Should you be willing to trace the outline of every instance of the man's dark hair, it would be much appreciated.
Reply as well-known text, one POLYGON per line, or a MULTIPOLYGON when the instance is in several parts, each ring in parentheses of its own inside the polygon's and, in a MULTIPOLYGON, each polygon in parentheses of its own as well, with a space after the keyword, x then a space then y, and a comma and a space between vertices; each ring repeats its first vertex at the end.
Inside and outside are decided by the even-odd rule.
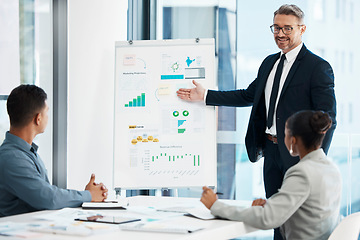
POLYGON ((321 145, 325 135, 327 131, 332 125, 332 121, 328 113, 321 111, 317 111, 306 110, 295 113, 287 119, 286 125, 290 132, 290 136, 300 137, 304 145, 307 149, 316 148, 321 145))
POLYGON ((11 126, 16 127, 22 127, 29 123, 33 118, 37 114, 45 107, 45 102, 47 98, 47 95, 44 90, 34 85, 21 85, 12 90, 7 100, 7 110, 9 115, 10 121, 11 126))

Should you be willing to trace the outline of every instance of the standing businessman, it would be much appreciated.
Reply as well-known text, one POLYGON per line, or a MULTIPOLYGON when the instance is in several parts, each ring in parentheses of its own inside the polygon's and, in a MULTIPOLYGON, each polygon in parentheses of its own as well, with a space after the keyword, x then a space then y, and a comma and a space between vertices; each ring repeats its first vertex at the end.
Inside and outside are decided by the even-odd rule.
MULTIPOLYGON (((328 62, 308 50, 302 41, 302 36, 305 32, 304 15, 303 11, 295 5, 285 4, 274 12, 273 25, 269 26, 274 36, 275 41, 281 52, 266 57, 259 69, 256 79, 245 89, 229 91, 217 91, 207 90, 194 81, 195 89, 179 89, 177 93, 180 98, 189 101, 205 101, 207 105, 240 107, 253 106, 250 117, 245 142, 250 161, 255 162, 264 155, 264 179, 266 198, 271 197, 281 187, 284 175, 288 169, 299 161, 298 157, 291 157, 284 143, 284 131, 286 119, 294 113, 303 110, 322 110, 331 116, 333 124, 326 134, 322 147, 327 154, 336 125, 336 103, 334 91, 334 76, 332 68, 328 62)), ((275 230, 274 239, 282 239, 279 231, 275 230)))

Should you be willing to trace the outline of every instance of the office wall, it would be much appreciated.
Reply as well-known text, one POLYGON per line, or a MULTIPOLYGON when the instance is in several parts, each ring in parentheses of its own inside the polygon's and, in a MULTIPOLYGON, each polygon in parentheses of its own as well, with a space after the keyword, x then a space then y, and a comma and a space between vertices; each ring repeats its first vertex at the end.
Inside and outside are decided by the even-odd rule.
POLYGON ((68 2, 68 137, 67 182, 68 188, 83 189, 90 177, 90 173, 95 173, 97 181, 105 183, 109 189, 112 188, 113 172, 113 137, 114 81, 114 41, 126 40, 127 8, 127 1, 111 0, 102 1, 98 0, 73 0, 68 2))

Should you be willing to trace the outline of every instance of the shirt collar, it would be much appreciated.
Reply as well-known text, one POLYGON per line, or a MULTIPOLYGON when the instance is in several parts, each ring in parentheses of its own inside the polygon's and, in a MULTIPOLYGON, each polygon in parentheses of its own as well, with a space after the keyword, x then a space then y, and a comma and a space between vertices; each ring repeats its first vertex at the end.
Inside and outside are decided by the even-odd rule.
MULTIPOLYGON (((286 52, 286 56, 285 54, 287 62, 291 62, 291 61, 295 60, 295 59, 299 53, 303 45, 303 43, 301 43, 301 44, 287 53, 286 52)), ((281 56, 283 53, 284 52, 281 52, 281 56)))
POLYGON ((36 153, 38 149, 38 146, 34 143, 31 144, 33 145, 29 145, 26 141, 19 137, 10 133, 8 130, 6 133, 6 141, 8 141, 14 143, 23 149, 27 151, 31 151, 31 149, 34 149, 36 153))

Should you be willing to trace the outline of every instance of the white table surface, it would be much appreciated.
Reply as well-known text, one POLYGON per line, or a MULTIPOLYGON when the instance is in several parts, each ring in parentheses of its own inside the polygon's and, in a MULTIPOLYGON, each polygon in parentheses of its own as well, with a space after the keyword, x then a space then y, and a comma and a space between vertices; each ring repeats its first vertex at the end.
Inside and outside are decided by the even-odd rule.
MULTIPOLYGON (((208 220, 203 220, 186 216, 179 216, 172 219, 172 223, 176 223, 177 221, 182 224, 186 221, 186 224, 191 226, 193 225, 202 227, 205 229, 190 233, 185 234, 173 233, 168 233, 146 232, 134 231, 116 230, 116 231, 83 237, 66 235, 60 235, 44 233, 39 239, 63 239, 65 240, 80 239, 88 240, 93 239, 124 239, 128 240, 135 239, 158 239, 156 240, 169 239, 173 240, 182 239, 192 239, 197 240, 204 239, 208 240, 213 239, 228 239, 235 238, 254 231, 259 230, 240 222, 216 219, 208 220)), ((163 206, 179 206, 188 205, 197 206, 202 204, 198 198, 186 198, 166 197, 144 196, 138 196, 126 198, 130 206, 162 207, 163 206)), ((9 221, 13 222, 34 223, 37 221, 34 216, 52 212, 54 210, 45 210, 47 211, 42 211, 0 218, 0 222, 5 222, 9 221)), ((247 202, 224 200, 231 204, 243 206, 250 204, 247 202)), ((17 238, 9 237, 0 236, 0 239, 15 239, 17 238)), ((123 210, 104 210, 110 213, 116 211, 125 211, 123 210)))

